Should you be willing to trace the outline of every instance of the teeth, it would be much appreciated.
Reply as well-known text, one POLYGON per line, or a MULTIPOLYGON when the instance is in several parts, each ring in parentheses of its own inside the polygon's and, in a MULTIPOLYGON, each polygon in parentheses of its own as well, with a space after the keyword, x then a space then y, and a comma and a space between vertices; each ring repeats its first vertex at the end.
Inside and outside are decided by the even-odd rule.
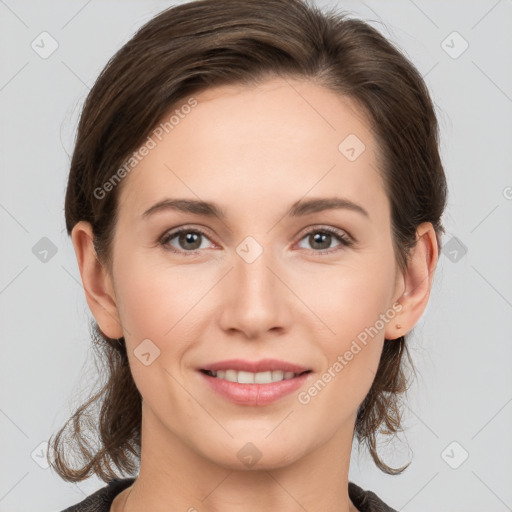
POLYGON ((280 370, 260 372, 256 373, 244 371, 238 371, 231 369, 225 370, 211 371, 209 372, 212 376, 232 382, 236 382, 244 384, 265 384, 293 378, 299 375, 292 372, 284 372, 280 370))

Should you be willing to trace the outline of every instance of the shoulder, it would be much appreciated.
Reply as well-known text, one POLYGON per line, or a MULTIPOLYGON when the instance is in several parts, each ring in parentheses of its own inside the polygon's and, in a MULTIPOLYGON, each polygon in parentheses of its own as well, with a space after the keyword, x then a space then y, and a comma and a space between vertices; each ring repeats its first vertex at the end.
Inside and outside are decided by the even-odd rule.
POLYGON ((79 503, 65 509, 61 512, 109 512, 111 504, 116 496, 122 491, 134 482, 135 478, 127 478, 123 479, 114 479, 108 482, 108 484, 98 490, 79 503))
POLYGON ((349 482, 349 497, 359 511, 360 512, 396 512, 396 510, 390 507, 379 498, 376 494, 371 491, 364 490, 353 482, 349 482))

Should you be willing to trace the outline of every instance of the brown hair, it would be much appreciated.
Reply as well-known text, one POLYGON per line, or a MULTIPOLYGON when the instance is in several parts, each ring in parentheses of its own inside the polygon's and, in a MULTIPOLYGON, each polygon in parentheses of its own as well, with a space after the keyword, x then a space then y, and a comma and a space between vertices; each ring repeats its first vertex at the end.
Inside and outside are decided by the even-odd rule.
MULTIPOLYGON (((402 53, 375 29, 363 21, 349 18, 333 9, 325 13, 305 0, 267 0, 256 2, 241 0, 198 0, 168 8, 144 25, 108 62, 87 97, 80 118, 65 200, 66 229, 69 235, 77 221, 87 220, 93 228, 95 249, 100 260, 112 271, 112 242, 117 219, 117 200, 123 181, 102 198, 96 193, 132 155, 169 111, 185 98, 213 86, 231 84, 256 85, 271 77, 288 77, 312 81, 356 102, 368 118, 380 152, 380 168, 390 202, 393 241, 397 265, 402 270, 406 268, 409 254, 416 242, 416 227, 423 222, 432 222, 440 248, 443 230, 441 219, 446 203, 446 181, 438 150, 438 126, 432 102, 421 75, 402 53)), ((123 337, 117 340, 106 337, 93 320, 93 339, 105 378, 98 391, 79 407, 50 443, 53 467, 62 478, 69 481, 79 481, 95 474, 105 482, 125 472, 134 474, 140 454, 141 397, 132 378, 123 337), (65 457, 69 454, 79 458, 79 466, 75 469, 65 457), (86 435, 97 434, 96 446, 86 435)), ((378 457, 376 445, 377 434, 395 434, 401 430, 400 396, 407 390, 409 380, 404 370, 403 353, 407 355, 410 366, 414 370, 404 336, 396 340, 385 340, 378 370, 370 390, 358 410, 355 433, 360 444, 366 444, 377 466, 386 473, 399 474, 409 465, 393 470, 378 457)))

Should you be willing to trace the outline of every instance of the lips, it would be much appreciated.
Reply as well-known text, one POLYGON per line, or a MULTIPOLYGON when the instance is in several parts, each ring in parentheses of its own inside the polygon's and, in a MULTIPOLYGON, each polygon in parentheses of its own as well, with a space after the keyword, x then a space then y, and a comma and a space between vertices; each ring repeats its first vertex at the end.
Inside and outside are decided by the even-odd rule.
POLYGON ((296 391, 312 378, 312 369, 297 364, 275 359, 265 359, 257 361, 252 361, 237 359, 230 359, 206 365, 198 369, 203 381, 217 394, 238 405, 263 406, 270 404, 296 391))

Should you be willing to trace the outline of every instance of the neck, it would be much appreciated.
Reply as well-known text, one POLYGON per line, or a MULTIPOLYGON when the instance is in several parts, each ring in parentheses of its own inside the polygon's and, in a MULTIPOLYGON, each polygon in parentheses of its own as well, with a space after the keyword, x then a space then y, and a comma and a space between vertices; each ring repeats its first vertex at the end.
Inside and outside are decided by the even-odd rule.
POLYGON ((336 432, 328 442, 297 458, 290 457, 290 462, 283 460, 264 465, 264 449, 257 469, 247 467, 240 469, 240 460, 234 456, 232 463, 219 464, 207 458, 193 446, 189 446, 162 425, 147 407, 143 406, 141 460, 139 474, 133 485, 116 497, 110 512, 135 512, 139 510, 147 510, 153 512, 167 512, 171 510, 181 510, 190 512, 237 511, 243 508, 244 512, 262 512, 272 510, 287 512, 321 511, 326 512, 358 512, 348 497, 348 473, 353 434, 353 423, 336 432))

